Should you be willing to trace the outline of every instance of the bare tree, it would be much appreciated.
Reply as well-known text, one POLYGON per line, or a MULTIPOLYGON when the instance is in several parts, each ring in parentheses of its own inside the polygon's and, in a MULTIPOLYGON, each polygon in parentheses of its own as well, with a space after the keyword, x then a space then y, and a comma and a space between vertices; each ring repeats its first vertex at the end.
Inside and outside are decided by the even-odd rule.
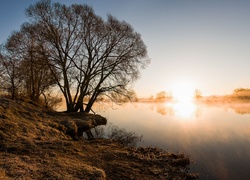
POLYGON ((46 90, 50 88, 56 83, 47 64, 47 60, 43 56, 44 52, 41 50, 41 46, 35 37, 37 29, 33 25, 32 27, 27 24, 24 24, 20 31, 14 32, 7 41, 4 47, 5 49, 5 57, 2 61, 4 66, 6 70, 6 79, 9 79, 12 88, 12 98, 14 98, 17 90, 17 85, 23 96, 25 96, 33 101, 38 102, 41 95, 44 95, 46 90))
POLYGON ((195 98, 198 99, 202 97, 202 93, 199 89, 195 89, 195 98))
MULTIPOLYGON (((43 50, 44 51, 43 47, 36 39, 36 35, 37 27, 31 26, 24 24, 20 32, 22 34, 22 38, 16 41, 15 45, 19 51, 21 50, 23 55, 22 60, 20 67, 25 83, 26 88, 26 92, 30 99, 37 102, 42 94, 44 95, 45 91, 52 87, 56 84, 56 82, 52 75, 48 65, 47 64, 47 59, 45 59, 43 50)), ((56 73, 56 70, 53 71, 56 73)))
POLYGON ((78 5, 76 4, 69 6, 62 5, 58 3, 52 3, 48 0, 42 0, 31 6, 27 9, 27 14, 31 19, 31 24, 39 26, 42 30, 37 37, 42 41, 46 51, 44 54, 48 60, 48 64, 53 74, 54 70, 59 71, 63 80, 56 79, 59 77, 54 76, 60 89, 65 97, 67 107, 67 111, 84 111, 89 112, 97 98, 104 94, 114 100, 121 96, 130 97, 131 91, 129 86, 134 80, 138 79, 139 75, 140 69, 145 67, 149 62, 146 47, 140 36, 129 24, 124 21, 120 21, 109 14, 106 21, 94 14, 93 9, 86 5, 78 5), (85 108, 83 104, 87 99, 85 108))
POLYGON ((0 63, 2 67, 1 77, 2 85, 1 83, 1 88, 9 93, 12 99, 16 99, 17 97, 20 85, 21 85, 20 78, 18 71, 18 66, 19 68, 20 61, 16 54, 12 53, 12 52, 7 50, 5 47, 1 47, 0 52, 0 63))
MULTIPOLYGON (((1 54, 1 50, 0 52, 0 95, 2 95, 4 90, 4 81, 5 67, 4 69, 3 64, 2 61, 3 63, 3 58, 4 58, 2 54, 1 54)), ((0 51, 2 48, 0 45, 0 47, 0 51)))

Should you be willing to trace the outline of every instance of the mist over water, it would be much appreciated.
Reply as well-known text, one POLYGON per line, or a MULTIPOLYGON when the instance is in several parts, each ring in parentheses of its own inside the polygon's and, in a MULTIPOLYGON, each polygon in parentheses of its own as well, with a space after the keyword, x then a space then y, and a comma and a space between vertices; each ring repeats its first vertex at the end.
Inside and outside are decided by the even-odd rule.
POLYGON ((222 105, 215 105, 197 104, 189 102, 183 103, 127 103, 121 106, 117 106, 114 108, 108 108, 108 106, 96 106, 97 112, 108 119, 109 122, 131 131, 135 132, 139 135, 143 135, 143 141, 138 145, 147 146, 157 146, 173 152, 182 152, 190 156, 197 163, 190 171, 200 172, 200 179, 250 179, 250 174, 249 170, 250 164, 250 106, 247 104, 242 105, 238 104, 228 106, 222 105))

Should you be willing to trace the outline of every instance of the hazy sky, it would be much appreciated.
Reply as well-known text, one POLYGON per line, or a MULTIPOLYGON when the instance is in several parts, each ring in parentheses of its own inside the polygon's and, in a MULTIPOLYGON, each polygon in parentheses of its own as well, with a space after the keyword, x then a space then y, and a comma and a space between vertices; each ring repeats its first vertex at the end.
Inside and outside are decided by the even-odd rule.
MULTIPOLYGON (((136 31, 140 33, 148 49, 148 53, 151 60, 150 64, 146 69, 141 72, 141 78, 134 84, 134 88, 139 96, 143 96, 147 97, 155 94, 161 91, 168 91, 172 90, 175 83, 187 81, 193 84, 194 88, 200 89, 203 95, 218 95, 232 92, 236 88, 250 88, 250 0, 136 0, 128 0, 124 1, 112 0, 62 0, 57 2, 66 4, 77 3, 81 3, 91 5, 94 9, 96 13, 104 18, 109 13, 121 20, 125 20, 133 26, 136 31)), ((25 8, 38 1, 34 0, 2 0, 0 3, 0 44, 6 40, 13 30, 18 30, 23 22, 28 21, 25 15, 25 8)))

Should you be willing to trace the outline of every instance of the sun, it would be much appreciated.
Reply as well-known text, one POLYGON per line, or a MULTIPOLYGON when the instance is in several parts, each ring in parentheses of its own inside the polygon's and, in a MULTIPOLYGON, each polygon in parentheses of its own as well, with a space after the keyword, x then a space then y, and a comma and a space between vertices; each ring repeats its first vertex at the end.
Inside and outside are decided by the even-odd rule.
POLYGON ((195 90, 192 83, 188 81, 181 81, 183 82, 179 82, 175 83, 175 84, 173 88, 173 96, 175 100, 182 102, 187 102, 192 100, 194 96, 194 92, 195 90))

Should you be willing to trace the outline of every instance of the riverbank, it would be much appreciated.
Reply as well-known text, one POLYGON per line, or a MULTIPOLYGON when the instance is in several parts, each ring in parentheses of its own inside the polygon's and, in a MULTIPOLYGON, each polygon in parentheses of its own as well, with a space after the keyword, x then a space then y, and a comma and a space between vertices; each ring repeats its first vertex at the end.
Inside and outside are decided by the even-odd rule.
POLYGON ((189 157, 182 154, 175 154, 164 151, 158 148, 137 148, 125 147, 115 141, 107 139, 82 140, 74 141, 72 136, 68 135, 60 122, 62 121, 62 116, 55 112, 44 109, 29 102, 18 101, 14 101, 6 99, 0 99, 0 179, 71 179, 164 179, 197 179, 195 175, 188 172, 190 161, 189 157))

